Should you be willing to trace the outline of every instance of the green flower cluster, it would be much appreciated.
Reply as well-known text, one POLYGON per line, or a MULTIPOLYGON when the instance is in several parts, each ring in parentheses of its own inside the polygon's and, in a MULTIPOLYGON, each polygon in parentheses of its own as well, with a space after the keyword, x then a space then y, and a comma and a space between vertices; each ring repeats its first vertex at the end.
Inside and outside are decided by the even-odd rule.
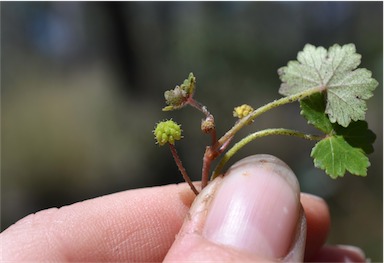
POLYGON ((180 140, 182 137, 181 132, 182 134, 181 126, 172 120, 166 120, 168 121, 163 121, 158 123, 155 128, 153 132, 155 139, 160 146, 162 146, 167 143, 174 145, 174 144, 176 140, 180 140))
POLYGON ((190 73, 187 80, 186 78, 184 81, 180 86, 178 85, 172 90, 167 90, 164 94, 167 106, 163 108, 163 111, 171 111, 173 110, 182 108, 190 97, 193 96, 195 89, 196 82, 196 78, 194 77, 193 73, 190 73))

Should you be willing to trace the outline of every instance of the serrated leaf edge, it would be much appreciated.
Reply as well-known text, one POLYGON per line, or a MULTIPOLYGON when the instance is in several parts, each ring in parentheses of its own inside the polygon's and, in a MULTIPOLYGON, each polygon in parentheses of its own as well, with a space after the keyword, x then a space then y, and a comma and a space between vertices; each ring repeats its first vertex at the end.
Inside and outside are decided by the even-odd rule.
POLYGON ((344 138, 344 137, 340 135, 336 135, 334 136, 329 136, 318 142, 315 145, 312 149, 310 156, 313 158, 315 167, 321 169, 325 171, 327 175, 329 175, 332 179, 336 179, 340 177, 344 177, 347 171, 348 172, 353 175, 360 176, 366 176, 367 174, 367 169, 371 164, 365 152, 360 148, 354 147, 349 144, 344 138), (334 173, 336 174, 331 173, 329 169, 317 158, 316 159, 313 155, 317 148, 319 144, 325 141, 325 140, 329 140, 333 138, 335 138, 335 136, 342 137, 346 144, 347 144, 351 147, 361 152, 367 162, 367 166, 365 168, 364 166, 364 171, 363 173, 353 172, 348 169, 344 167, 344 170, 340 173, 334 173))

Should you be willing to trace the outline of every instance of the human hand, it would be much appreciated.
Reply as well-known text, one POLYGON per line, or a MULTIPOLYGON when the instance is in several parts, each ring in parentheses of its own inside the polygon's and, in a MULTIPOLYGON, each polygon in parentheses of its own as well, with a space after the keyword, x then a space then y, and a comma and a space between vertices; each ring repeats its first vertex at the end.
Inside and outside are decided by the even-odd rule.
POLYGON ((131 261, 137 262, 164 261, 297 261, 305 260, 341 262, 364 261, 365 257, 361 250, 348 246, 324 246, 330 223, 328 208, 322 199, 306 194, 300 194, 297 180, 293 173, 283 162, 269 155, 257 155, 246 158, 232 166, 225 177, 217 178, 195 199, 187 184, 173 185, 132 190, 101 197, 57 209, 45 210, 26 217, 4 231, 0 235, 0 244, 2 248, 2 262, 43 261, 131 261))

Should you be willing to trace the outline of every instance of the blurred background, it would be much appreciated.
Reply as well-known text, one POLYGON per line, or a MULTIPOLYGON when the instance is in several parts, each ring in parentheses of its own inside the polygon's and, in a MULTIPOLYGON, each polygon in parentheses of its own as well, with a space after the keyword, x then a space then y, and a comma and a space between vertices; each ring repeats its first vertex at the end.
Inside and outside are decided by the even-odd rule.
MULTIPOLYGON (((233 125, 232 111, 234 106, 247 103, 256 108, 279 97, 278 90, 280 83, 276 70, 294 58, 306 43, 328 47, 336 43, 342 44, 355 43, 358 53, 362 54, 362 67, 368 68, 380 83, 373 98, 368 101, 367 119, 371 129, 376 133, 375 152, 370 156, 371 166, 365 179, 349 175, 333 181, 320 170, 314 168, 310 153, 314 143, 295 138, 274 137, 257 140, 239 152, 233 162, 250 154, 263 153, 272 154, 284 160, 297 174, 303 191, 323 196, 329 203, 333 221, 329 242, 360 246, 373 261, 382 261, 383 207, 383 148, 383 96, 382 91, 383 69, 383 2, 115 2, 111 3, 95 2, 1 2, 1 9, 1 210, 1 231, 28 214, 50 207, 58 207, 94 197, 128 189, 183 182, 167 146, 160 148, 154 142, 152 131, 156 122, 170 117, 182 124, 185 139, 176 145, 183 161, 193 180, 199 180, 204 149, 210 138, 200 133, 201 114, 190 108, 175 112, 162 112, 164 91, 181 83, 192 71, 197 78, 197 92, 195 98, 204 103, 215 116, 219 135, 223 133, 233 125)), ((313 131, 300 115, 298 103, 271 111, 259 118, 243 135, 257 129, 279 127, 313 131)))

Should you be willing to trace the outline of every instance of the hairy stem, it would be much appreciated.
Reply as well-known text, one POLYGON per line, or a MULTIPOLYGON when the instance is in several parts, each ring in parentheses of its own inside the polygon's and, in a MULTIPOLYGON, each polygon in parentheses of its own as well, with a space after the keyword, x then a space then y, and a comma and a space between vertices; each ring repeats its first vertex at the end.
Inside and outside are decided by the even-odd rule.
POLYGON ((230 149, 227 151, 218 164, 215 169, 212 176, 212 180, 220 174, 223 167, 233 155, 246 145, 257 138, 263 137, 271 135, 280 135, 293 136, 309 140, 320 140, 324 137, 315 135, 307 134, 293 130, 280 128, 276 128, 274 129, 267 129, 256 132, 249 135, 238 142, 230 149))
POLYGON ((238 131, 248 124, 252 122, 255 118, 264 113, 279 106, 294 102, 309 96, 316 93, 323 91, 325 89, 322 87, 318 87, 309 89, 299 93, 286 97, 281 98, 267 104, 255 110, 247 116, 242 119, 235 124, 230 130, 219 139, 217 143, 214 147, 214 149, 220 148, 228 139, 233 137, 238 131))
POLYGON ((182 175, 184 179, 189 185, 193 192, 197 195, 199 194, 199 193, 193 184, 184 167, 178 154, 177 153, 176 149, 173 144, 169 143, 170 149, 174 159, 178 167, 178 168, 182 175))
POLYGON ((203 112, 206 116, 207 117, 211 115, 206 106, 203 105, 191 97, 190 97, 187 102, 187 104, 188 104, 202 112, 203 112))

